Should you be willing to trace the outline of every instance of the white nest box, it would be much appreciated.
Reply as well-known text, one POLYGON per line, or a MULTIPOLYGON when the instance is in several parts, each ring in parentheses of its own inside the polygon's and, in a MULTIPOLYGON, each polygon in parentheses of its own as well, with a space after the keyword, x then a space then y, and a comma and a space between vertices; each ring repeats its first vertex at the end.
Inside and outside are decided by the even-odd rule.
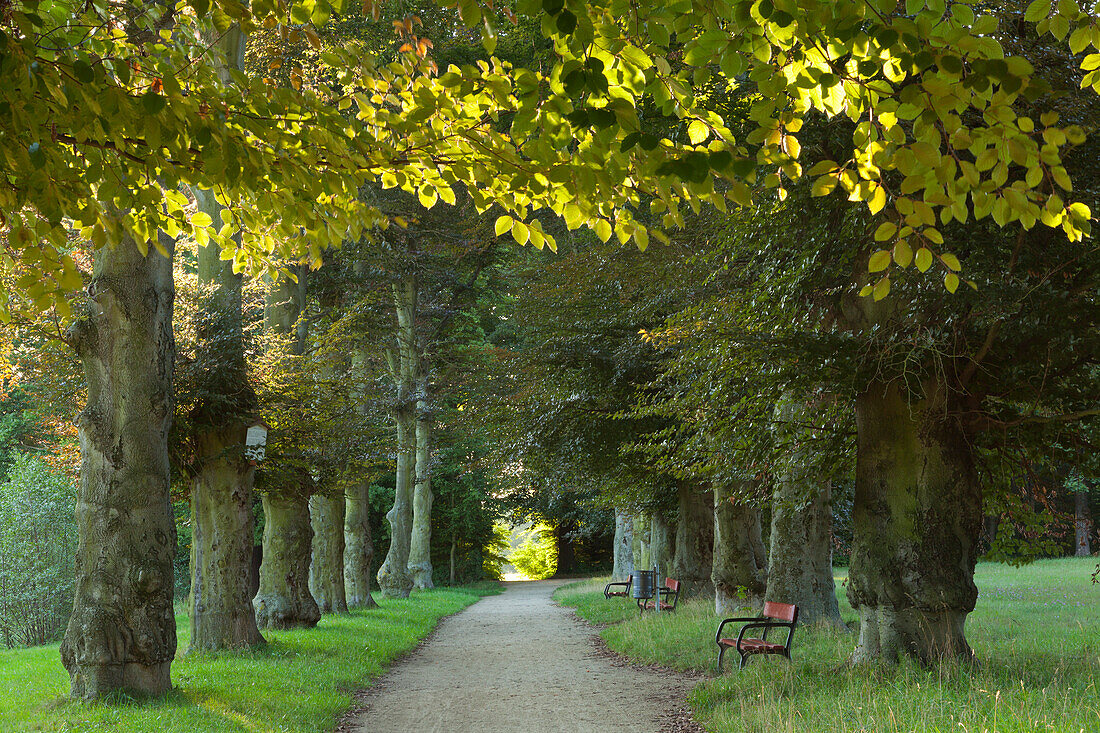
POLYGON ((246 459, 253 465, 255 465, 264 459, 268 432, 271 426, 262 421, 256 421, 249 425, 246 432, 245 449, 244 454, 246 459))

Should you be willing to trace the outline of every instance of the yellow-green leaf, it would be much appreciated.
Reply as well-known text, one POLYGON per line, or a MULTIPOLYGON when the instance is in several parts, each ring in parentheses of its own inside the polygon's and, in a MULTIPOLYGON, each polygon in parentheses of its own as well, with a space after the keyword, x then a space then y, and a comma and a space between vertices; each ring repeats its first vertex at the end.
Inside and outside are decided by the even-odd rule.
POLYGON ((525 245, 529 239, 529 231, 527 226, 522 222, 518 221, 514 221, 511 228, 511 232, 516 242, 521 245, 525 245))
POLYGON ((947 290, 951 293, 955 293, 960 281, 957 275, 953 273, 947 273, 944 278, 944 284, 947 290))
POLYGON ((899 266, 904 268, 909 266, 913 259, 913 252, 907 241, 903 239, 898 241, 893 248, 893 259, 899 266))
POLYGON ((878 227, 874 235, 874 239, 877 241, 885 241, 894 236, 897 231, 897 226, 892 222, 885 222, 878 227))
POLYGON ((933 261, 933 254, 929 249, 922 247, 916 252, 915 259, 915 263, 918 270, 923 273, 929 269, 933 261))
POLYGON ((710 136, 710 130, 707 124, 701 120, 697 119, 688 126, 688 135, 692 144, 698 145, 705 141, 710 136))
POLYGON ((877 186, 868 202, 868 206, 872 214, 876 214, 884 208, 886 203, 886 195, 885 191, 881 186, 877 186))
POLYGON ((872 254, 869 259, 868 268, 870 272, 879 272, 885 270, 890 264, 892 256, 889 250, 880 250, 872 254))
POLYGON ((506 232, 510 231, 513 225, 513 220, 511 216, 507 215, 503 215, 498 217, 495 223, 495 235, 499 237, 506 232))
POLYGON ((958 259, 954 254, 946 253, 940 256, 941 261, 950 269, 957 272, 961 270, 961 265, 958 259))
POLYGON ((191 215, 190 220, 192 225, 196 227, 207 227, 211 225, 213 220, 210 215, 202 211, 197 211, 191 215))
POLYGON ((884 277, 877 283, 875 285, 873 289, 873 297, 875 301, 879 301, 886 297, 890 293, 891 282, 888 277, 884 277))

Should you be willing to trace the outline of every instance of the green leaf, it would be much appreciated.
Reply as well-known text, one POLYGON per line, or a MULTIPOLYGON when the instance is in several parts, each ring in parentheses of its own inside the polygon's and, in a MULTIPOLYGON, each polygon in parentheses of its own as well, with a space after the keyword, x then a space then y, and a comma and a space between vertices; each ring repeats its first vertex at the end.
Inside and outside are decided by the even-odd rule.
POLYGON ((688 126, 688 137, 692 144, 697 145, 702 143, 710 136, 710 128, 703 120, 696 119, 688 126))
POLYGON ((152 115, 158 114, 166 105, 166 100, 163 96, 152 91, 148 91, 142 97, 142 104, 144 109, 147 114, 152 115))
POLYGON ((511 230, 512 235, 516 242, 521 245, 525 245, 529 240, 530 233, 528 227, 522 222, 518 221, 514 221, 511 230))
POLYGON ((90 64, 82 59, 77 59, 73 64, 74 74, 79 82, 86 84, 91 83, 95 77, 94 72, 90 64))
POLYGON ((497 218, 495 224, 495 235, 499 237, 503 235, 506 232, 510 231, 513 225, 513 218, 508 215, 502 215, 497 218))
POLYGON ((191 215, 190 220, 191 224, 195 227, 210 227, 213 221, 210 215, 202 211, 197 211, 191 215))
POLYGON ((1034 23, 1044 19, 1048 17, 1052 8, 1052 4, 1051 0, 1034 0, 1028 7, 1025 13, 1024 17, 1026 21, 1034 23))
POLYGON ((892 256, 889 250, 880 250, 872 254, 869 259, 868 268, 869 272, 879 272, 885 270, 890 264, 892 256))
POLYGON ((933 254, 929 249, 922 247, 916 252, 915 259, 915 263, 918 270, 923 273, 929 269, 933 261, 933 254))

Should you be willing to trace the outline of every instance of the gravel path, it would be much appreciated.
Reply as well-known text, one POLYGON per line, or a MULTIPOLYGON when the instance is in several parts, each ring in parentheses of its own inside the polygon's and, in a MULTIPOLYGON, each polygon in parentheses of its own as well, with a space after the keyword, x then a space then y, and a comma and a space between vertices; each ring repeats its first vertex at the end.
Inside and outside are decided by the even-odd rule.
POLYGON ((426 733, 430 731, 497 733, 507 731, 567 732, 610 731, 700 731, 685 711, 684 698, 694 681, 681 675, 630 665, 605 650, 594 630, 551 601, 551 592, 563 581, 509 582, 503 594, 487 597, 460 613, 445 619, 424 646, 395 667, 359 699, 362 706, 340 729, 365 733, 426 733))

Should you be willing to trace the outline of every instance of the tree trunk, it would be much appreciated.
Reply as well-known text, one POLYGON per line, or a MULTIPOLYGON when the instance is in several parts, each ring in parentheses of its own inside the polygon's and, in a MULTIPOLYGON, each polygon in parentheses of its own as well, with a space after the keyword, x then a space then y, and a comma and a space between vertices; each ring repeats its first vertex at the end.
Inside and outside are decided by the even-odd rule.
POLYGON ((415 373, 416 349, 415 315, 416 311, 416 281, 413 275, 393 287, 398 325, 396 349, 389 353, 390 369, 397 387, 396 403, 392 410, 396 426, 397 440, 397 460, 394 504, 386 515, 390 528, 391 541, 386 557, 376 576, 383 595, 392 598, 408 598, 414 582, 408 570, 412 524, 412 503, 416 466, 416 432, 415 391, 417 382, 415 373))
POLYGON ((456 585, 456 560, 457 540, 457 536, 452 536, 450 548, 450 556, 449 581, 451 586, 456 585))
POLYGON ((632 519, 632 561, 634 570, 643 570, 652 568, 652 561, 650 549, 651 539, 650 516, 644 513, 635 515, 632 519))
POLYGON ((246 647, 266 643, 258 629, 250 592, 252 568, 254 519, 253 514, 252 471, 240 454, 244 441, 245 425, 240 423, 230 428, 200 431, 195 437, 196 452, 204 462, 192 479, 191 522, 192 532, 190 614, 190 650, 214 650, 246 647))
POLYGON ((817 481, 812 484, 797 475, 786 475, 776 482, 772 511, 769 563, 766 600, 792 604, 799 606, 799 621, 808 625, 819 624, 847 630, 840 616, 833 577, 831 533, 830 481, 817 481))
POLYGON ((89 292, 92 312, 72 328, 68 339, 82 360, 87 386, 87 404, 77 419, 81 452, 80 489, 76 509, 78 536, 74 606, 60 650, 62 661, 70 675, 72 696, 86 699, 101 698, 116 693, 163 696, 171 687, 170 666, 177 647, 173 606, 173 561, 176 533, 169 501, 170 474, 167 441, 174 410, 173 369, 175 350, 172 327, 174 289, 171 256, 175 242, 160 234, 168 258, 152 250, 144 257, 130 238, 99 252, 89 292))
POLYGON ((667 574, 672 567, 676 542, 676 529, 674 524, 665 516, 656 511, 650 518, 650 549, 651 563, 641 569, 646 569, 653 566, 659 567, 663 573, 667 574))
POLYGON ((927 664, 946 658, 973 656, 964 634, 966 617, 973 610, 977 594, 973 578, 982 513, 981 492, 968 439, 958 424, 943 417, 947 412, 942 384, 926 383, 923 401, 903 397, 899 385, 875 383, 855 400, 858 441, 853 529, 854 539, 847 597, 860 616, 860 642, 851 660, 856 663, 878 661, 891 663, 907 653, 927 664))
POLYGON ((371 574, 374 552, 369 519, 369 487, 364 484, 349 489, 346 496, 344 530, 344 578, 346 602, 349 608, 374 608, 378 605, 370 593, 371 574))
POLYGON ((713 528, 713 559, 711 579, 715 589, 715 606, 717 615, 726 616, 747 608, 754 612, 762 608, 767 582, 767 558, 761 534, 760 508, 729 500, 733 495, 728 484, 714 485, 713 528))
POLYGON ((1091 550, 1089 534, 1090 528, 1090 520, 1088 496, 1087 491, 1076 491, 1075 496, 1075 557, 1086 557, 1091 555, 1091 550))
MULTIPOLYGON (((231 262, 221 260, 219 246, 211 244, 198 250, 198 280, 205 286, 214 288, 206 303, 197 331, 196 359, 203 368, 200 389, 204 396, 192 417, 195 427, 191 511, 192 542, 190 616, 190 649, 211 650, 246 647, 265 642, 256 625, 249 584, 254 539, 253 496, 254 469, 243 456, 246 427, 256 408, 256 397, 248 380, 242 328, 242 276, 233 273, 231 262)), ((244 66, 245 34, 234 24, 217 42, 225 53, 230 67, 239 70, 244 66)), ((220 226, 222 208, 213 192, 193 187, 198 210, 208 214, 220 226)))
POLYGON ((712 491, 682 480, 678 486, 679 514, 672 571, 666 575, 681 581, 681 597, 690 597, 713 594, 714 588, 711 579, 713 559, 714 535, 713 504, 712 491))
POLYGON ((613 566, 612 579, 617 581, 624 580, 634 572, 633 549, 633 520, 629 513, 624 510, 615 509, 615 529, 613 553, 613 566))
POLYGON ((309 589, 310 556, 313 533, 310 523, 308 489, 299 492, 287 491, 276 494, 266 494, 262 497, 265 520, 263 539, 263 559, 260 575, 260 587, 254 602, 258 627, 279 629, 315 626, 320 619, 320 610, 309 589))
POLYGON ((345 497, 342 493, 335 496, 316 494, 309 498, 309 507, 311 526, 313 532, 309 587, 321 613, 348 613, 348 608, 345 595, 344 556, 345 497))
POLYGON ((554 529, 554 534, 558 560, 554 576, 560 577, 572 574, 576 568, 576 562, 575 551, 572 538, 570 536, 575 527, 575 522, 568 520, 558 524, 554 529))
POLYGON ((431 483, 431 442, 432 420, 427 397, 428 391, 427 378, 422 378, 417 402, 415 472, 412 525, 410 541, 409 570, 415 589, 429 589, 434 587, 430 551, 431 529, 431 514, 433 498, 431 483))

